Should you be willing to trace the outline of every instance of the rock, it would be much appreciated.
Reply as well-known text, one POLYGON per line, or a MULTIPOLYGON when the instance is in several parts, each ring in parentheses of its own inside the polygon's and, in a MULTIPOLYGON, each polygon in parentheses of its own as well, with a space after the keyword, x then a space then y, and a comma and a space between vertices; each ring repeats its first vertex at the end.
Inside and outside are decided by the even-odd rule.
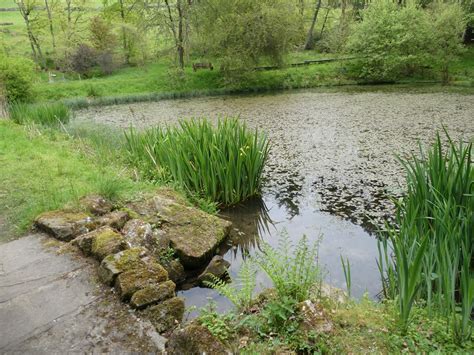
POLYGON ((179 259, 174 259, 166 263, 165 261, 162 265, 166 270, 167 270, 170 281, 171 280, 177 284, 179 284, 185 281, 186 279, 186 273, 184 268, 179 259))
POLYGON ((103 227, 90 233, 94 234, 95 238, 93 239, 91 253, 96 259, 100 261, 106 257, 107 255, 114 254, 126 249, 128 247, 123 236, 110 227, 103 227))
POLYGON ((148 286, 134 293, 130 301, 130 305, 134 308, 138 309, 142 309, 147 307, 158 303, 164 300, 171 298, 175 296, 175 290, 176 286, 174 282, 170 281, 165 281, 165 282, 158 284, 148 286))
POLYGON ((97 195, 89 195, 81 198, 79 202, 82 207, 89 212, 93 214, 98 216, 103 215, 111 211, 113 207, 112 203, 101 196, 97 195))
POLYGON ((184 314, 185 308, 185 304, 183 299, 178 297, 173 297, 173 298, 166 300, 160 304, 151 307, 145 310, 144 313, 145 317, 149 319, 159 333, 162 333, 169 330, 182 321, 184 314))
POLYGON ((209 264, 206 268, 198 277, 199 282, 205 285, 204 281, 212 282, 214 280, 212 276, 219 279, 224 279, 229 277, 227 269, 230 267, 230 263, 228 261, 224 260, 222 256, 217 255, 212 258, 209 264))
POLYGON ((115 281, 115 288, 123 301, 128 301, 134 293, 149 286, 163 282, 168 280, 168 273, 157 261, 148 257, 142 259, 143 264, 137 267, 119 273, 115 281))
POLYGON ((184 327, 176 330, 172 333, 166 345, 167 353, 171 355, 185 354, 194 355, 206 354, 209 355, 217 355, 226 354, 227 352, 224 346, 206 327, 201 325, 196 322, 192 322, 184 327))
POLYGON ((316 304, 309 300, 301 302, 296 306, 298 312, 302 319, 302 321, 300 324, 300 328, 304 333, 309 335, 310 331, 318 334, 325 333, 325 334, 330 333, 333 329, 333 323, 326 314, 321 304, 316 304))
POLYGON ((180 201, 168 195, 158 195, 148 200, 129 205, 128 208, 134 211, 141 216, 143 220, 156 225, 161 225, 161 230, 169 238, 171 247, 175 250, 177 255, 185 267, 194 268, 202 266, 211 259, 217 247, 227 236, 230 230, 231 223, 215 216, 210 215, 196 208, 187 206, 180 201))
POLYGON ((46 212, 37 217, 35 221, 36 227, 50 234, 56 238, 63 241, 69 241, 82 234, 89 232, 92 228, 92 218, 87 214, 80 212, 54 211, 46 212))
POLYGON ((158 257, 159 257, 161 253, 169 247, 169 240, 163 230, 153 229, 151 224, 139 219, 132 219, 127 222, 123 228, 122 232, 130 246, 135 247, 145 247, 153 254, 158 257))
POLYGON ((124 271, 142 267, 143 263, 142 259, 146 256, 146 250, 142 248, 131 248, 118 253, 113 255, 109 255, 103 259, 100 265, 99 270, 99 279, 104 283, 110 286, 113 285, 117 276, 124 271))
POLYGON ((99 217, 96 221, 96 225, 97 224, 101 226, 107 225, 118 230, 121 230, 129 219, 130 218, 128 213, 124 211, 115 211, 107 213, 103 216, 99 217))

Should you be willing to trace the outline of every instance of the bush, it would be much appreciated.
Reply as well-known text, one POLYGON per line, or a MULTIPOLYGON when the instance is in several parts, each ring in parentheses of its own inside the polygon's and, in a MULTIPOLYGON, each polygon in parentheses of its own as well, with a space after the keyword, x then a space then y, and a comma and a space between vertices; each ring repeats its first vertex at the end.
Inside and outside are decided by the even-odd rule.
POLYGON ((32 96, 32 84, 34 73, 34 63, 29 60, 21 58, 11 58, 0 55, 0 85, 4 87, 0 89, 5 92, 7 102, 11 103, 31 100, 32 96))
POLYGON ((411 2, 405 6, 398 6, 395 1, 385 0, 373 2, 362 13, 363 20, 354 26, 347 45, 347 50, 353 54, 359 57, 350 67, 350 73, 358 79, 370 82, 388 82, 395 81, 406 75, 411 75, 424 66, 431 64, 432 60, 431 49, 434 40, 433 27, 427 12, 418 7, 411 2))
POLYGON ((187 121, 181 121, 178 127, 170 127, 166 129, 159 127, 140 133, 132 129, 126 134, 127 146, 130 162, 141 170, 147 176, 152 179, 171 180, 178 184, 189 193, 212 200, 226 206, 241 202, 260 193, 262 171, 268 155, 268 142, 265 136, 256 131, 252 132, 237 119, 219 119, 216 128, 207 119, 199 120, 194 120, 187 121))
POLYGON ((97 66, 97 59, 98 55, 95 49, 85 44, 80 44, 77 48, 75 52, 71 58, 71 68, 77 73, 82 75, 87 76, 91 74, 93 68, 97 66))
POLYGON ((9 107, 10 118, 15 122, 21 124, 26 124, 33 123, 48 126, 56 126, 62 123, 65 124, 70 120, 71 114, 67 106, 62 103, 40 104, 12 103, 9 107))

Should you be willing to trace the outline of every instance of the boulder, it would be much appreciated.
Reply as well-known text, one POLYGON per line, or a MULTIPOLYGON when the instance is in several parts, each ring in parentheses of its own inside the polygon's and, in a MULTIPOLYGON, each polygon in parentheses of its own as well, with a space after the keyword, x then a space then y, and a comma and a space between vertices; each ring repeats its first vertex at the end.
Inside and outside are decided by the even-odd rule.
POLYGON ((115 288, 123 301, 129 301, 132 295, 136 292, 149 286, 163 282, 168 280, 168 273, 157 261, 149 257, 146 257, 140 260, 144 263, 137 267, 119 273, 115 281, 115 288))
POLYGON ((175 290, 176 286, 174 282, 170 281, 166 281, 159 284, 150 285, 134 293, 130 301, 130 305, 134 308, 138 309, 142 309, 160 302, 175 296, 175 290))
POLYGON ((118 230, 121 230, 129 219, 129 214, 125 211, 114 211, 106 214, 96 219, 96 224, 102 226, 107 225, 118 230))
POLYGON ((116 231, 110 227, 103 227, 89 233, 95 235, 92 242, 91 253, 97 260, 102 261, 107 255, 114 254, 126 249, 128 247, 123 236, 116 231))
POLYGON ((201 325, 196 322, 193 322, 181 328, 175 330, 171 335, 166 345, 167 353, 171 355, 179 355, 183 354, 196 355, 204 354, 213 355, 217 355, 226 354, 227 352, 224 346, 205 326, 201 325))
POLYGON ((131 248, 115 254, 113 255, 109 255, 103 259, 100 265, 99 270, 99 279, 104 283, 112 287, 116 278, 119 274, 127 270, 130 270, 142 267, 143 263, 142 259, 146 256, 147 253, 145 249, 141 248, 131 248))
POLYGON ((166 269, 168 273, 169 279, 173 281, 174 283, 179 284, 185 281, 186 279, 186 273, 184 268, 179 259, 174 259, 170 261, 162 263, 162 266, 166 269))
POLYGON ((169 240, 163 230, 154 228, 151 224, 139 219, 132 219, 127 222, 123 228, 122 232, 130 246, 135 247, 145 247, 153 254, 158 257, 159 257, 161 253, 169 247, 169 240))
POLYGON ((230 230, 231 223, 220 218, 206 213, 196 208, 185 205, 180 200, 176 199, 169 195, 157 195, 152 198, 138 203, 131 204, 127 207, 141 216, 144 221, 161 227, 162 233, 166 235, 170 242, 170 246, 174 249, 177 255, 185 267, 192 268, 200 267, 206 264, 212 257, 219 244, 226 238, 230 230))
POLYGON ((228 268, 230 267, 230 263, 228 261, 224 260, 222 256, 217 255, 212 258, 209 264, 203 272, 198 276, 198 280, 201 284, 206 285, 203 281, 212 282, 216 278, 221 279, 225 279, 229 277, 228 272, 228 268))
POLYGON ((85 213, 79 212, 57 211, 50 211, 41 214, 36 218, 35 223, 37 228, 44 231, 62 241, 69 241, 80 235, 88 232, 92 229, 93 221, 91 217, 85 213))
POLYGON ((82 207, 87 211, 93 214, 98 216, 103 215, 111 211, 113 207, 112 203, 101 196, 97 195, 89 195, 81 198, 79 202, 82 207))
POLYGON ((145 317, 149 319, 159 333, 165 332, 169 330, 181 322, 184 315, 185 308, 185 304, 183 299, 178 297, 174 297, 159 304, 146 309, 143 313, 145 317))
POLYGON ((319 334, 327 334, 333 331, 333 324, 329 317, 328 317, 321 304, 316 304, 309 300, 298 303, 296 307, 298 313, 302 320, 300 324, 300 328, 304 334, 308 335, 312 332, 319 334))

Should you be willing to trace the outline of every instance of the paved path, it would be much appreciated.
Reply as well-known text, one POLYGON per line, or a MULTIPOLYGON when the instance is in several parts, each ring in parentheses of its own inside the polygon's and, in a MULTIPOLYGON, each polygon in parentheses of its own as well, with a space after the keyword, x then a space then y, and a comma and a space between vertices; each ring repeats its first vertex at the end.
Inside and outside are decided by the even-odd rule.
POLYGON ((72 252, 58 252, 58 247, 45 245, 50 239, 36 233, 0 246, 0 353, 64 353, 69 352, 96 353, 113 352, 118 353, 137 352, 158 353, 163 349, 165 339, 155 332, 151 324, 139 319, 128 307, 120 303, 110 289, 102 286, 95 282, 96 272, 96 264, 72 252))

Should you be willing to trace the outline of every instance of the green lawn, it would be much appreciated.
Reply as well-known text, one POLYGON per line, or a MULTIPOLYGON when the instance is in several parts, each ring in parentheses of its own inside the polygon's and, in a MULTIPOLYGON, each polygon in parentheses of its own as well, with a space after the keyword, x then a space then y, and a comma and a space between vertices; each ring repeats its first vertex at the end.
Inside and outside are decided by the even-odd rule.
POLYGON ((148 191, 154 187, 148 184, 132 181, 123 167, 118 165, 116 160, 112 159, 99 159, 99 154, 94 154, 94 149, 81 140, 73 139, 59 132, 18 125, 6 120, 0 120, 0 220, 3 225, 0 229, 0 242, 10 239, 27 230, 36 216, 43 211, 60 208, 67 203, 75 203, 82 195, 90 193, 100 193, 114 199, 130 196, 142 191, 148 191))

